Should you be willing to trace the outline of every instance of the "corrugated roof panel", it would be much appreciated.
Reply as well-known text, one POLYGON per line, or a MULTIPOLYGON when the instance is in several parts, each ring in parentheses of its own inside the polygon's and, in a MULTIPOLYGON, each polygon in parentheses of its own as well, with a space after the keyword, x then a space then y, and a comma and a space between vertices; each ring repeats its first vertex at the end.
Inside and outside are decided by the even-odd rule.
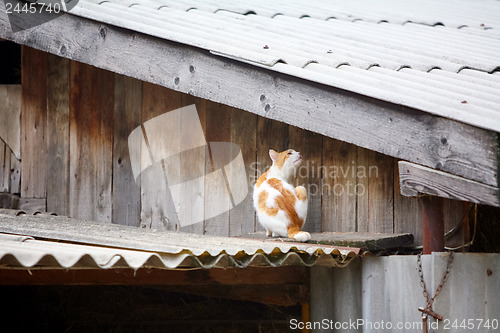
POLYGON ((500 95, 497 89, 490 88, 482 84, 477 81, 471 80, 462 75, 456 73, 452 73, 439 69, 435 69, 428 72, 415 71, 408 68, 403 68, 398 72, 406 73, 411 76, 414 76, 424 78, 428 80, 428 84, 449 91, 454 91, 466 96, 472 95, 476 98, 498 104, 500 104, 500 95))
POLYGON ((256 253, 252 255, 238 255, 232 256, 225 253, 214 256, 204 255, 197 256, 187 253, 168 254, 126 249, 38 240, 31 237, 18 235, 0 234, 0 264, 4 268, 62 268, 66 269, 79 268, 99 268, 103 269, 120 268, 130 268, 135 270, 142 268, 174 269, 179 268, 222 268, 237 267, 244 268, 250 266, 265 266, 276 267, 290 265, 313 266, 320 260, 322 265, 343 266, 348 264, 351 257, 346 260, 338 260, 327 254, 309 255, 293 252, 274 254, 256 253))
POLYGON ((116 268, 120 267, 137 269, 143 267, 167 268, 190 267, 210 268, 215 267, 233 267, 297 265, 313 266, 319 261, 325 265, 340 266, 347 265, 358 253, 359 249, 324 245, 238 238, 221 237, 144 229, 111 224, 103 224, 47 215, 33 216, 15 216, 15 212, 2 210, 0 214, 0 264, 16 267, 48 266, 58 268, 84 267, 97 268, 116 268))
POLYGON ((399 71, 392 71, 379 67, 374 67, 369 70, 385 75, 392 76, 396 79, 405 80, 410 84, 421 85, 417 88, 421 91, 425 91, 430 92, 437 89, 435 92, 440 93, 442 97, 447 97, 462 101, 464 100, 464 96, 467 96, 467 101, 473 103, 486 109, 494 109, 495 105, 500 105, 500 94, 487 93, 482 89, 478 90, 476 86, 472 87, 456 79, 451 79, 437 78, 427 73, 408 68, 404 68, 399 71), (476 91, 472 94, 470 91, 476 91))
POLYGON ((352 91, 375 98, 424 110, 434 114, 443 116, 463 122, 475 124, 480 127, 500 130, 500 119, 496 110, 486 109, 472 103, 461 103, 474 95, 458 96, 451 92, 447 93, 448 97, 443 97, 438 93, 429 93, 417 88, 411 83, 406 84, 397 79, 397 72, 392 73, 396 76, 379 75, 369 70, 364 70, 351 66, 342 66, 336 69, 318 64, 311 64, 306 67, 309 73, 304 70, 297 70, 291 67, 276 63, 275 68, 282 72, 302 78, 313 78, 314 81, 352 91))
POLYGON ((477 74, 478 71, 491 72, 500 68, 500 37, 494 23, 500 22, 500 2, 493 0, 474 2, 459 0, 403 0, 388 0, 378 1, 368 0, 346 1, 341 0, 305 2, 280 0, 271 2, 265 1, 192 1, 150 0, 142 2, 110 0, 102 2, 95 0, 81 0, 71 13, 158 37, 206 49, 213 53, 305 79, 364 94, 390 102, 408 106, 491 130, 500 131, 500 117, 499 104, 494 92, 500 88, 496 75, 477 74), (462 78, 471 75, 478 77, 473 84, 462 84, 462 78), (435 67, 444 71, 436 75, 435 67), (430 70, 435 75, 427 75, 430 70), (475 71, 470 75, 469 68, 475 71))

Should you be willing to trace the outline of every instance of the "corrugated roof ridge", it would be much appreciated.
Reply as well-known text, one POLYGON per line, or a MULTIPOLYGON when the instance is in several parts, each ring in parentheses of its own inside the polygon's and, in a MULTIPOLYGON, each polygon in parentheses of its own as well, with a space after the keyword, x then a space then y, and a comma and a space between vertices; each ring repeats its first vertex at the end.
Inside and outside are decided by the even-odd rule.
MULTIPOLYGON (((298 265, 311 266, 315 264, 319 257, 315 255, 309 255, 293 252, 283 253, 278 255, 257 253, 243 256, 233 256, 223 253, 216 256, 196 256, 192 254, 178 254, 174 255, 117 248, 61 242, 47 241, 31 239, 23 243, 19 242, 13 242, 0 233, 0 263, 8 267, 17 267, 32 268, 42 266, 46 267, 77 268, 100 268, 104 269, 117 268, 131 268, 135 270, 144 267, 151 267, 163 269, 173 269, 181 267, 198 267, 207 269, 217 267, 237 267, 244 268, 250 266, 266 266, 277 267, 283 265, 298 265)), ((337 259, 329 258, 330 264, 341 266, 348 264, 352 256, 337 257, 337 259)), ((329 259, 323 256, 322 261, 329 259)), ((19 235, 12 235, 16 237, 22 237, 19 235)))
POLYGON ((5 221, 9 221, 13 225, 8 226, 4 223, 1 232, 17 233, 21 231, 26 235, 46 238, 55 237, 60 240, 123 248, 128 249, 138 249, 148 252, 166 253, 177 254, 181 253, 199 256, 207 253, 213 257, 224 253, 232 256, 239 254, 253 255, 259 253, 270 255, 274 253, 287 253, 292 252, 314 254, 319 251, 326 254, 345 255, 351 250, 340 250, 336 247, 316 244, 267 241, 259 240, 245 240, 227 237, 190 234, 179 232, 168 231, 148 230, 112 224, 103 224, 54 216, 29 216, 17 217, 0 213, 0 217, 5 221), (77 230, 88 228, 88 233, 75 232, 71 231, 75 227, 75 223, 79 224, 77 230), (115 233, 119 233, 119 239, 111 237, 115 233), (225 248, 220 248, 223 243, 225 248))

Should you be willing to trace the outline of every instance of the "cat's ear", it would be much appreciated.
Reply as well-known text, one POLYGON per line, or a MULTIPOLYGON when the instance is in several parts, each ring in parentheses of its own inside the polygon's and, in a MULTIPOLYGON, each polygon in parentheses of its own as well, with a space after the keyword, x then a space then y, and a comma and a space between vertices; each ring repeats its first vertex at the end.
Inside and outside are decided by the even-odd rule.
POLYGON ((269 155, 273 162, 278 160, 278 152, 277 152, 272 149, 269 150, 269 155))

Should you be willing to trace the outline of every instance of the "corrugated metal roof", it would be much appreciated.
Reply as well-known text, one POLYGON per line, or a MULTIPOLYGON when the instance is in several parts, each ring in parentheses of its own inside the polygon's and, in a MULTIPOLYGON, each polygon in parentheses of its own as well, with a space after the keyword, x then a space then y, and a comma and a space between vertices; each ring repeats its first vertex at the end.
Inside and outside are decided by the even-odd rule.
POLYGON ((383 0, 281 1, 195 1, 151 0, 146 1, 94 0, 81 0, 70 13, 158 37, 206 49, 216 54, 298 77, 414 108, 491 130, 500 131, 499 91, 500 83, 498 75, 489 74, 500 69, 500 2, 495 0, 466 1, 462 0, 383 0))
POLYGON ((30 268, 34 267, 57 268, 130 268, 134 269, 147 268, 173 269, 177 268, 194 267, 210 268, 217 267, 231 267, 296 265, 311 266, 317 264, 336 266, 345 266, 357 255, 359 249, 300 243, 221 237, 144 229, 111 224, 103 224, 43 214, 35 216, 30 215, 16 216, 15 212, 3 210, 0 213, 0 265, 4 268, 30 268))

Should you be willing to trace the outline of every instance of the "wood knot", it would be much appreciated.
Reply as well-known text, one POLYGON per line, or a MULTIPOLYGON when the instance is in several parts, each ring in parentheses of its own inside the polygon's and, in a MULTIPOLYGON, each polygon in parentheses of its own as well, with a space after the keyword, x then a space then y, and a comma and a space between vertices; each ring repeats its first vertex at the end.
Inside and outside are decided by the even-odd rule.
POLYGON ((100 36, 103 38, 105 38, 107 34, 106 28, 104 27, 100 27, 99 32, 100 36))

